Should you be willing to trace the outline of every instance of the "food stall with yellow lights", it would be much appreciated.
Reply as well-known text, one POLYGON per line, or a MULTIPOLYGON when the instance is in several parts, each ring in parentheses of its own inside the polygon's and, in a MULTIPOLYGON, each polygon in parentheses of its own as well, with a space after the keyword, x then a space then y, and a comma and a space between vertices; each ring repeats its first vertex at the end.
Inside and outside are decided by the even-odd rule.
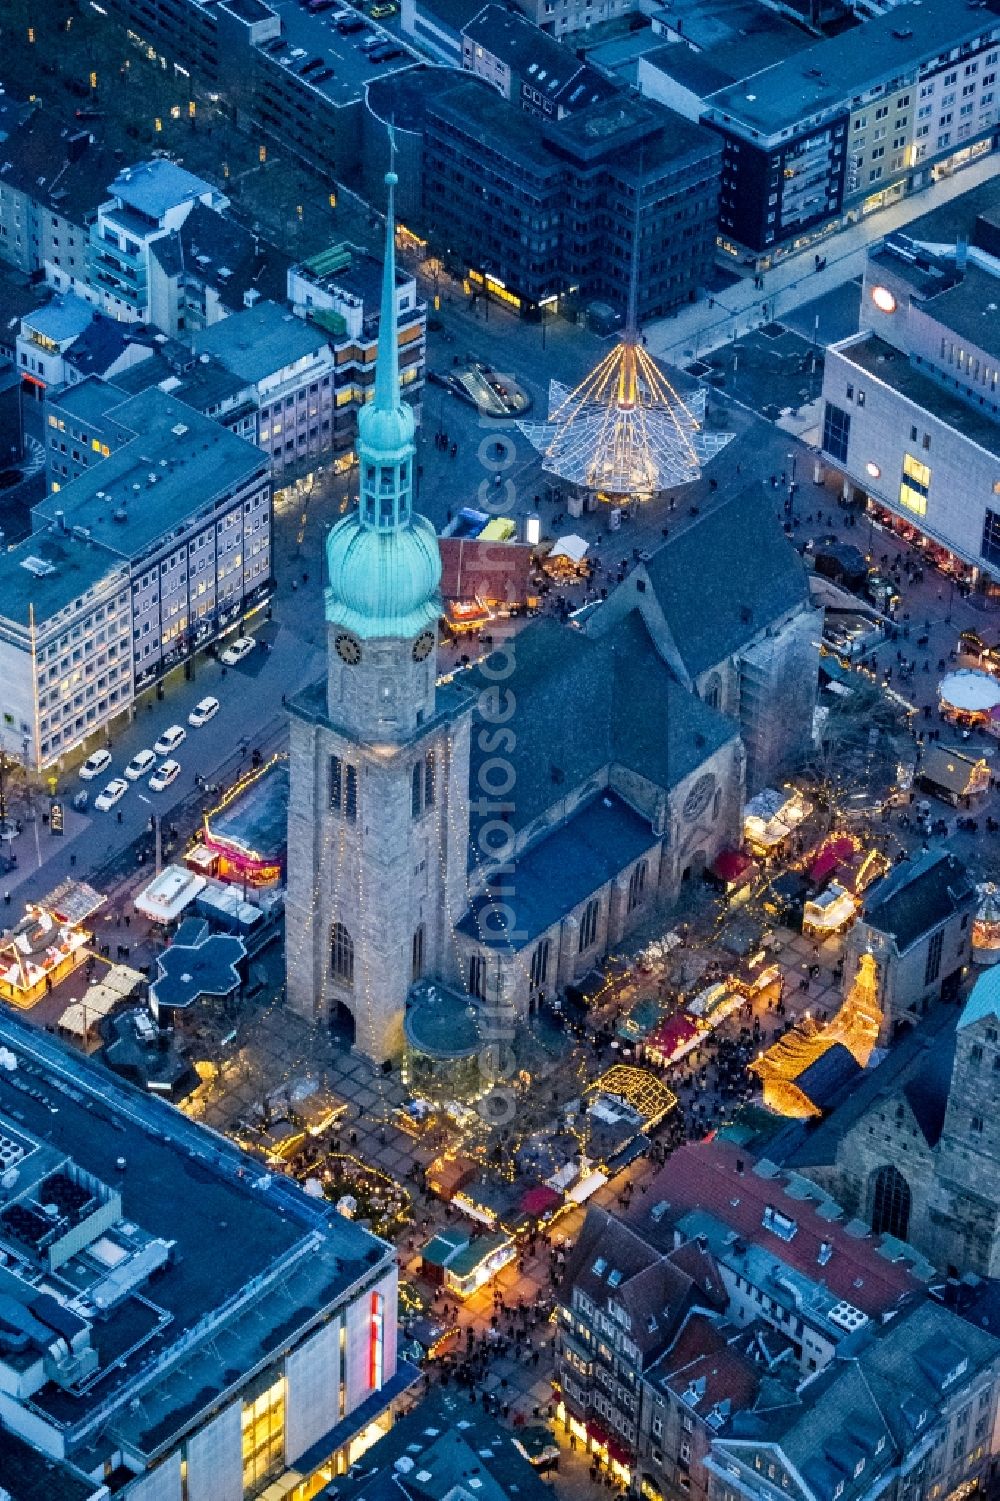
POLYGON ((1000 681, 993 673, 973 668, 959 668, 943 677, 937 690, 941 712, 945 719, 964 728, 979 728, 996 731, 1000 723, 1000 681))
POLYGON ((28 1009, 70 974, 85 960, 92 934, 84 925, 105 899, 84 882, 65 882, 40 902, 27 904, 22 918, 0 943, 0 996, 19 1009, 28 1009))
POLYGON ((464 1301, 488 1283, 517 1256, 516 1245, 506 1233, 473 1234, 459 1227, 442 1228, 423 1248, 420 1254, 423 1274, 431 1281, 464 1301))
POLYGON ((796 789, 790 787, 782 790, 764 789, 747 803, 744 810, 744 837, 754 853, 763 856, 776 854, 813 811, 813 805, 796 789))
POLYGON ((805 902, 803 914, 802 930, 805 935, 822 939, 844 932, 855 919, 858 909, 858 903, 855 897, 835 881, 831 881, 826 887, 805 902))
POLYGON ((542 570, 556 583, 572 583, 590 575, 590 566, 587 559, 590 544, 576 534, 569 534, 558 539, 541 560, 542 570))

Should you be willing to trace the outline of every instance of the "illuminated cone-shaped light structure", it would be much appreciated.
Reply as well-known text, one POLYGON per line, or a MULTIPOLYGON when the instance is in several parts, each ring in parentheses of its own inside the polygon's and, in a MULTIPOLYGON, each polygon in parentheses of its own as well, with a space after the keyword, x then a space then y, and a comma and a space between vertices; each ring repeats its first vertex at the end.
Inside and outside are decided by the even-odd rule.
POLYGON ((733 433, 708 433, 704 426, 706 394, 700 387, 684 401, 643 347, 637 320, 638 229, 634 242, 626 330, 620 342, 573 391, 555 381, 550 384, 548 421, 541 423, 520 422, 517 426, 541 455, 545 472, 616 504, 649 499, 662 492, 698 480, 704 464, 732 440, 733 433))

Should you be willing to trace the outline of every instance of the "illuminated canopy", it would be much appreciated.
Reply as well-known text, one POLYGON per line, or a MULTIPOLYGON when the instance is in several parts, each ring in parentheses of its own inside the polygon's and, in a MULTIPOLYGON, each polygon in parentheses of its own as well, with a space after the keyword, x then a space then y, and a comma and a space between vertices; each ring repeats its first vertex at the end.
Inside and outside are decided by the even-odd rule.
POLYGON ((572 392, 555 381, 550 385, 548 422, 517 424, 542 457, 544 470, 567 482, 615 498, 642 499, 700 478, 703 465, 733 439, 730 433, 706 433, 704 426, 706 392, 699 388, 685 403, 641 345, 628 334, 572 392))

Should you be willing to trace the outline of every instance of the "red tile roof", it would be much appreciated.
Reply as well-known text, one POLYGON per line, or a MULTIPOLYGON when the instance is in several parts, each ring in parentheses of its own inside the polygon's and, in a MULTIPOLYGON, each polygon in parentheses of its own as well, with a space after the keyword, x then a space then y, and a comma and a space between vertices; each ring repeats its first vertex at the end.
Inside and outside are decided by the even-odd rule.
POLYGON ((842 1221, 831 1221, 817 1214, 817 1200, 792 1197, 784 1191, 783 1176, 763 1177, 754 1172, 754 1159, 730 1143, 717 1140, 685 1145, 673 1154, 625 1217, 642 1234, 660 1246, 672 1239, 672 1226, 689 1211, 702 1210, 734 1230, 744 1240, 755 1243, 873 1318, 895 1307, 904 1295, 921 1291, 923 1286, 904 1264, 890 1261, 880 1254, 873 1238, 849 1235, 842 1221), (775 1234, 761 1225, 767 1206, 796 1222, 797 1230, 790 1240, 775 1234), (819 1261, 823 1242, 831 1248, 828 1260, 819 1261))

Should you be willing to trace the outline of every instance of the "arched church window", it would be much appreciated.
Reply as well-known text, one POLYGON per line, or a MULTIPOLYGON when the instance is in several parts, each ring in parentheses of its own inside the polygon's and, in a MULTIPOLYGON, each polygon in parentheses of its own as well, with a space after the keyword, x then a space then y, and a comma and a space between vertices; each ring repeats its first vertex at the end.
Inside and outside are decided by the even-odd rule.
POLYGON ((421 923, 414 931, 412 942, 411 979, 414 983, 422 977, 424 969, 425 937, 425 926, 421 923))
POLYGON ((354 982, 354 945, 350 934, 344 923, 338 922, 333 925, 331 932, 331 969, 334 977, 347 985, 352 986, 354 982))
POLYGON ((423 810, 423 764, 419 761, 413 765, 411 781, 411 815, 414 819, 419 818, 423 810))
POLYGON ((425 807, 429 808, 434 806, 436 791, 436 777, 435 752, 431 750, 426 753, 424 768, 424 801, 425 807))
POLYGON ((639 906, 643 899, 647 872, 647 862, 643 860, 636 865, 629 877, 627 899, 627 911, 632 912, 639 906))
POLYGON ((871 1225, 873 1234, 887 1233, 899 1239, 906 1239, 911 1209, 911 1192, 907 1181, 894 1165, 886 1164, 875 1171, 872 1181, 872 1198, 871 1225))

